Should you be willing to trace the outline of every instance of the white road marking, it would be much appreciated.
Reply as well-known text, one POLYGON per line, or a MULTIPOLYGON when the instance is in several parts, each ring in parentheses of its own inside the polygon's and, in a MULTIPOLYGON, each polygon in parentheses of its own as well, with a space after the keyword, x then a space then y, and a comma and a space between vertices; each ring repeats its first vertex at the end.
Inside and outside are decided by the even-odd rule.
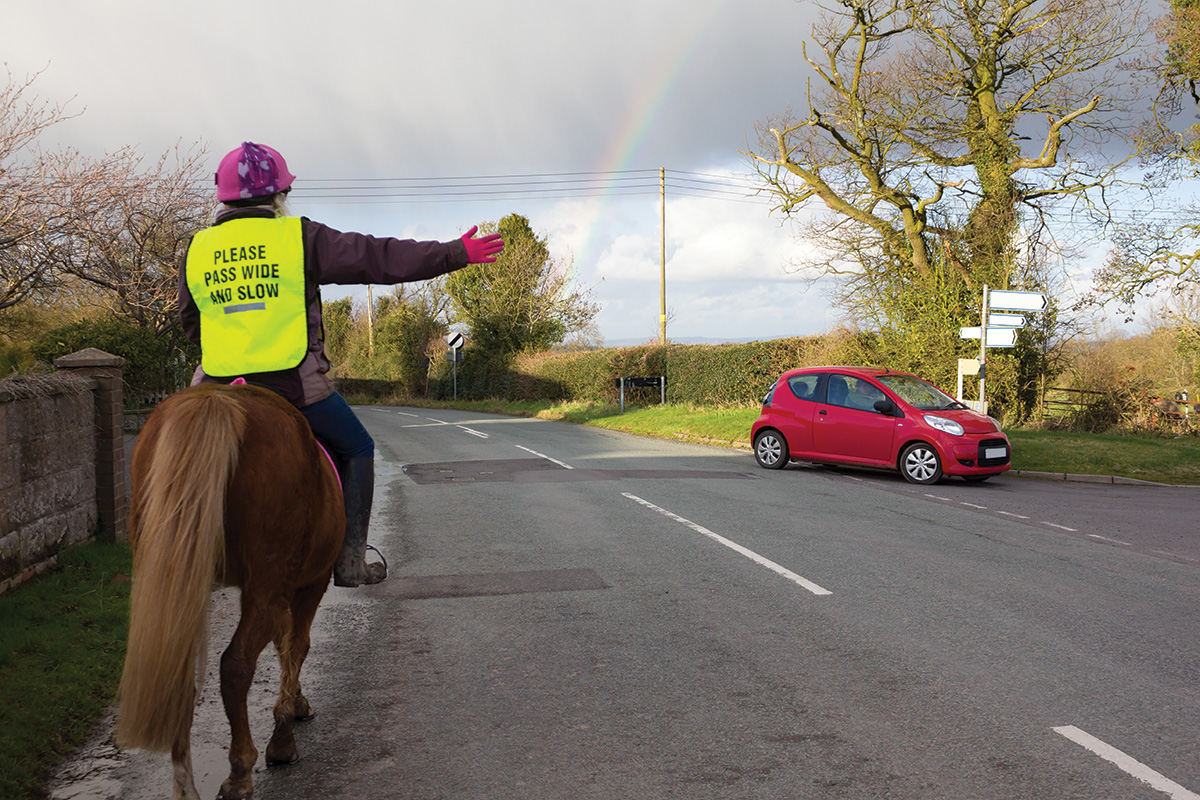
POLYGON ((979 505, 967 502, 961 502, 960 500, 960 504, 966 506, 977 509, 981 510, 985 510, 988 508, 985 506, 979 505))
POLYGON ((538 457, 545 459, 566 469, 573 469, 573 467, 563 462, 526 447, 517 444, 516 447, 532 454, 538 457))
POLYGON ((1172 781, 1118 749, 1074 726, 1062 726, 1051 729, 1056 732, 1113 764, 1132 776, 1169 795, 1174 800, 1200 800, 1199 795, 1172 781))
POLYGON ((943 497, 930 494, 925 494, 926 497, 948 502, 952 502, 950 498, 943 497))
POLYGON ((995 513, 1016 518, 1023 519, 1029 519, 1029 517, 1027 516, 1005 511, 998 511, 995 513))
POLYGON ((1059 529, 1071 532, 1078 532, 1078 530, 1070 527, 1046 521, 1042 521, 1042 524, 1059 529))
POLYGON ((396 411, 397 414, 409 417, 420 418, 419 415, 403 412, 396 411))
POLYGON ((1095 534, 1087 534, 1088 537, 1115 544, 1125 546, 1132 546, 1132 544, 1127 542, 1095 534))
POLYGON ((633 494, 623 492, 624 496, 692 529, 697 532, 747 557, 756 563, 769 569, 816 595, 830 595, 832 592, 796 574, 776 563, 756 553, 697 524, 679 516, 633 494))
POLYGON ((1175 558, 1179 558, 1191 561, 1198 561, 1196 558, 1159 549, 1155 549, 1150 552, 1175 558))
POLYGON ((461 425, 455 426, 469 433, 480 438, 489 438, 488 434, 477 431, 465 426, 461 425))

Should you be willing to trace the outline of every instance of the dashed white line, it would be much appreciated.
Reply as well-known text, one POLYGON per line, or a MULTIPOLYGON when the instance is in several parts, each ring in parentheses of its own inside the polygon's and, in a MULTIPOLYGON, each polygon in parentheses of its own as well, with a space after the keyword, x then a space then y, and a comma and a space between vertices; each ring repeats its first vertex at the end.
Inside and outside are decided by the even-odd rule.
POLYGON ((1117 766, 1130 775, 1148 784, 1155 789, 1168 794, 1174 800, 1200 800, 1199 795, 1172 781, 1118 749, 1074 726, 1060 726, 1052 730, 1117 766))
POLYGON ((1005 511, 998 511, 995 513, 1002 515, 1008 516, 1021 519, 1029 519, 1029 517, 1027 516, 1005 511))
POLYGON ((623 492, 624 496, 669 518, 684 525, 701 534, 747 557, 756 563, 769 569, 816 595, 832 595, 830 591, 802 577, 774 562, 734 542, 719 535, 704 527, 679 516, 633 494, 623 492))
POLYGON ((1042 524, 1052 527, 1070 532, 1078 532, 1077 529, 1062 525, 1046 521, 1042 521, 1042 524))
POLYGON ((1132 546, 1132 544, 1127 542, 1095 534, 1087 534, 1088 537, 1123 546, 1132 546))
POLYGON ((988 508, 985 506, 979 505, 963 501, 960 501, 960 504, 966 506, 977 509, 981 510, 985 510, 988 508))
POLYGON ((457 425, 457 427, 466 432, 472 435, 476 436, 480 438, 489 438, 488 434, 478 431, 462 425, 457 425))
POLYGON ((566 469, 573 469, 573 467, 563 462, 536 451, 524 446, 519 445, 515 445, 516 447, 532 454, 538 457, 545 459, 566 469))
POLYGON ((952 502, 950 498, 943 497, 930 494, 925 494, 926 497, 948 502, 952 502))

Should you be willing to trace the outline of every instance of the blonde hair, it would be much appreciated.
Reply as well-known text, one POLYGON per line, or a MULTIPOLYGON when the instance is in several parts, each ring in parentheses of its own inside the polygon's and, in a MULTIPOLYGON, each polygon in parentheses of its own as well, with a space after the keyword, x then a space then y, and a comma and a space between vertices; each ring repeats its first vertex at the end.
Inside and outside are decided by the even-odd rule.
POLYGON ((217 216, 230 210, 249 208, 270 208, 276 217, 284 217, 291 216, 287 201, 287 191, 283 191, 261 198, 253 198, 254 202, 243 200, 222 203, 215 208, 213 214, 214 223, 217 216))

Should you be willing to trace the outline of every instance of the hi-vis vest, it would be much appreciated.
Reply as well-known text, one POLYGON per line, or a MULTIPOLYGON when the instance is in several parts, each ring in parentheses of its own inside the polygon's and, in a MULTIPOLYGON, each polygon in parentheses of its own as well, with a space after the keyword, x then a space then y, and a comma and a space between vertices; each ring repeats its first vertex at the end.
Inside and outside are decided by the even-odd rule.
POLYGON ((223 377, 284 370, 298 366, 306 355, 308 340, 305 300, 304 255, 301 222, 299 217, 233 219, 196 233, 186 256, 186 282, 200 314, 202 366, 206 374, 223 377))

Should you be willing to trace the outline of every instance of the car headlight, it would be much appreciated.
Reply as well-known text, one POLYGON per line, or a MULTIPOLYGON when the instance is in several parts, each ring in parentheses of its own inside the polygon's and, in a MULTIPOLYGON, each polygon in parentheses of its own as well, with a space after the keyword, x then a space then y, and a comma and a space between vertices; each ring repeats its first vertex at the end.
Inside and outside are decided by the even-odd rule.
POLYGON ((932 415, 925 415, 924 420, 931 426, 940 431, 956 436, 961 436, 965 433, 963 427, 955 421, 938 416, 932 415))

